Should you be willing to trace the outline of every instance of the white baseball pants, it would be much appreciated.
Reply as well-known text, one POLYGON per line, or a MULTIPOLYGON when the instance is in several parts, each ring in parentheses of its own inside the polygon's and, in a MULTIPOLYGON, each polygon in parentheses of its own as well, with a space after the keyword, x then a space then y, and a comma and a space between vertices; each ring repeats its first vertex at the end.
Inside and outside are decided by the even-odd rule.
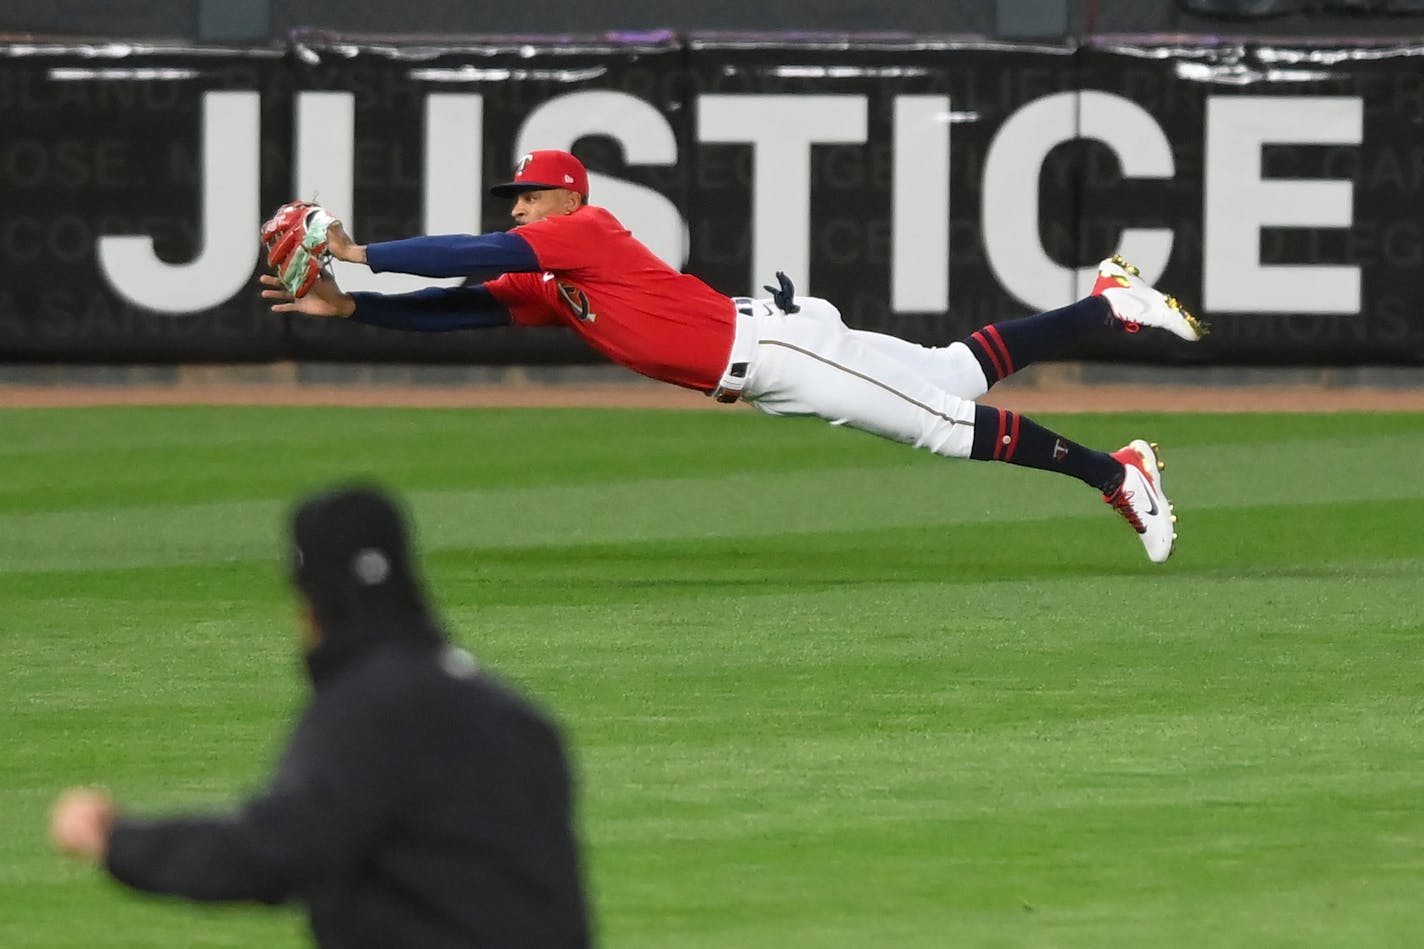
POLYGON ((742 399, 771 415, 809 415, 951 457, 968 458, 973 444, 974 400, 987 392, 987 381, 976 359, 964 344, 956 342, 944 347, 926 347, 887 335, 848 329, 833 304, 819 298, 796 296, 799 312, 785 315, 771 300, 736 299, 739 317, 731 364, 745 363, 744 378, 739 379, 742 399))

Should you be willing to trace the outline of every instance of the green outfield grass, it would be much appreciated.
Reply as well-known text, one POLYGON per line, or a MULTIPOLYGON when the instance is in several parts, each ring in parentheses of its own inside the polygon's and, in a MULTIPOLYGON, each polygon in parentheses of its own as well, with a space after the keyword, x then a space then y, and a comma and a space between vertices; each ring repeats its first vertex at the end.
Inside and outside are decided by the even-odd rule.
POLYGON ((456 638, 564 720, 578 764, 587 868, 602 945, 613 947, 1329 947, 1418 946, 1424 928, 1424 620, 1424 415, 1042 417, 1075 439, 1111 449, 1138 435, 1161 441, 1182 539, 1167 566, 1149 565, 1132 531, 1081 484, 1008 466, 946 461, 812 421, 778 421, 750 413, 547 410, 466 411, 192 407, 0 411, 0 649, 6 710, 0 728, 0 947, 305 946, 294 911, 198 908, 135 896, 48 852, 44 818, 55 790, 71 783, 105 783, 137 811, 226 806, 263 780, 304 693, 295 652, 294 607, 283 576, 285 512, 300 493, 359 475, 381 480, 411 501, 431 587, 456 638))

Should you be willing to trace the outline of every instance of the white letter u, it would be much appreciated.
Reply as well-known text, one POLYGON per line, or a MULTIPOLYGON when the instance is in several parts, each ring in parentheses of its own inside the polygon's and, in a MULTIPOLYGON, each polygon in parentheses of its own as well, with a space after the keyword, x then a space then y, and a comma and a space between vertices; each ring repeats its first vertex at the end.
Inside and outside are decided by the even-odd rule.
POLYGON ((168 264, 156 256, 151 235, 100 236, 97 249, 101 272, 118 294, 130 303, 163 313, 184 314, 207 310, 225 303, 251 281, 260 220, 256 215, 259 203, 260 123, 260 93, 249 91, 205 92, 203 103, 203 137, 202 236, 199 256, 188 263, 168 264))

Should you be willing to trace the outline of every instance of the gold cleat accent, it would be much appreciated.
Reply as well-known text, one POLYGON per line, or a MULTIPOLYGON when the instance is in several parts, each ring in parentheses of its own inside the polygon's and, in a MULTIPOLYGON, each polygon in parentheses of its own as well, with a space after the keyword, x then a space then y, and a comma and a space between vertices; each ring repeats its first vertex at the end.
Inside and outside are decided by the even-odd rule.
POLYGON ((1210 324, 1198 318, 1185 308, 1174 295, 1165 295, 1165 301, 1168 308, 1179 314, 1188 325, 1197 335, 1198 339, 1205 337, 1210 331, 1210 324))
POLYGON ((1111 261, 1121 267, 1132 276, 1137 277, 1141 276, 1140 271, 1136 266, 1128 262, 1120 254, 1112 256, 1111 261))

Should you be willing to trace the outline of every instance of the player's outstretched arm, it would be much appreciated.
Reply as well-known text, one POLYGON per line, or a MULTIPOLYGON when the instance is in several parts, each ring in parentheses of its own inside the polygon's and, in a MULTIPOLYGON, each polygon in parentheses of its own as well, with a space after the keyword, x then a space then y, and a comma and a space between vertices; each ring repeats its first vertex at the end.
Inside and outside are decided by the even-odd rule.
POLYGON ((521 236, 512 232, 496 232, 478 235, 440 235, 365 244, 366 256, 365 261, 373 272, 394 272, 434 278, 463 277, 491 274, 538 272, 544 269, 530 244, 521 236))
POLYGON ((511 311, 482 285, 451 288, 431 288, 400 294, 384 294, 368 292, 352 293, 357 308, 350 318, 356 322, 406 331, 435 332, 503 326, 512 323, 511 311))
POLYGON ((512 320, 509 309, 482 286, 447 288, 432 288, 401 294, 384 294, 369 292, 346 293, 341 291, 333 279, 323 275, 303 297, 295 299, 276 276, 264 275, 260 278, 267 289, 262 291, 262 298, 277 301, 270 308, 275 313, 295 312, 310 316, 348 318, 356 322, 400 330, 422 332, 438 332, 509 325, 512 320))

